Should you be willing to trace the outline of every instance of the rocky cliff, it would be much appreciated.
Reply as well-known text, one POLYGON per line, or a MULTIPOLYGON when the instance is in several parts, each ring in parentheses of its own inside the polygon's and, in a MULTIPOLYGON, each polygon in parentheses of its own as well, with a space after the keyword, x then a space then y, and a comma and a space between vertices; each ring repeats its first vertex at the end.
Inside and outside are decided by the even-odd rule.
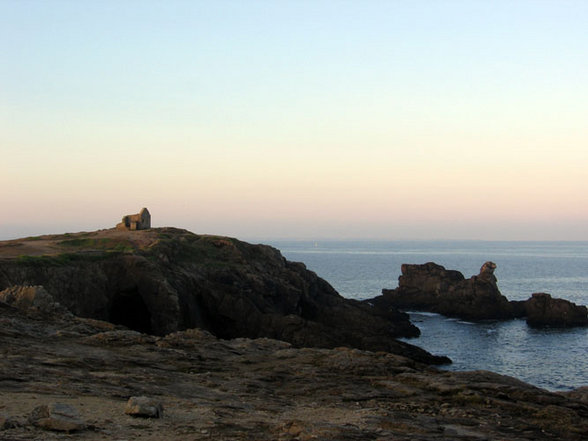
POLYGON ((297 347, 329 347, 346 346, 361 349, 389 351, 429 363, 450 362, 446 357, 435 357, 416 347, 397 341, 395 337, 418 336, 419 330, 409 322, 408 316, 393 308, 375 309, 356 301, 344 299, 326 282, 302 264, 288 261, 274 248, 262 245, 252 245, 232 238, 199 235, 170 227, 140 231, 101 230, 97 232, 38 237, 0 243, 0 290, 17 285, 41 285, 61 304, 78 316, 104 320, 152 335, 163 335, 183 329, 198 328, 209 331, 219 338, 264 337, 286 341, 297 347))

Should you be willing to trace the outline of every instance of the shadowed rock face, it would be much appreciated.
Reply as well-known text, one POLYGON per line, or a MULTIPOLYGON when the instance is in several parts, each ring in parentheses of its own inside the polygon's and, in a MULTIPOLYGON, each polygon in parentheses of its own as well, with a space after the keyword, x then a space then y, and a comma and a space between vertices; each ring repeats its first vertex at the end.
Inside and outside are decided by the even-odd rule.
POLYGON ((24 261, 16 260, 0 261, 0 289, 15 285, 42 285, 60 303, 77 315, 111 321, 144 331, 152 331, 157 334, 163 334, 177 330, 179 326, 179 309, 177 292, 171 288, 157 266, 141 255, 126 255, 115 253, 96 256, 75 255, 62 262, 59 256, 51 257, 41 257, 24 261))
POLYGON ((187 328, 205 329, 222 338, 248 337, 252 338, 267 337, 287 341, 296 346, 329 347, 345 346, 398 353, 430 363, 450 362, 446 357, 434 357, 419 348, 397 341, 394 337, 419 335, 418 329, 409 322, 407 315, 394 309, 380 310, 359 302, 342 298, 328 283, 299 263, 287 261, 278 250, 268 246, 248 244, 231 238, 195 235, 184 230, 166 228, 129 232, 110 230, 70 236, 65 240, 56 236, 45 238, 44 249, 62 252, 28 258, 0 259, 0 289, 15 285, 42 285, 58 301, 79 316, 111 321, 139 331, 160 335, 187 328))

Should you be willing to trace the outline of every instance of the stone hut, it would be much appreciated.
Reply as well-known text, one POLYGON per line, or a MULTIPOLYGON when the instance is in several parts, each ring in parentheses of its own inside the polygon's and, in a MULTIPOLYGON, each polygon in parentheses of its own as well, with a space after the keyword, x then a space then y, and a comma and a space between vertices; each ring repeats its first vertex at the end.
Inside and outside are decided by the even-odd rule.
POLYGON ((142 230, 151 228, 151 217, 149 212, 146 208, 142 208, 138 214, 126 215, 122 218, 122 222, 116 225, 116 230, 142 230))

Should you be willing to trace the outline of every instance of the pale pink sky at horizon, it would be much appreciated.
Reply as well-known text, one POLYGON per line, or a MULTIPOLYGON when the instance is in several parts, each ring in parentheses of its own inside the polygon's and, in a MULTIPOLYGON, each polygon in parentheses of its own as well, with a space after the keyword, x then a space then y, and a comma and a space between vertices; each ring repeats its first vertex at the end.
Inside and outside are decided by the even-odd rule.
POLYGON ((0 45, 5 63, 0 72, 0 240, 38 234, 83 231, 112 227, 124 215, 148 206, 155 226, 176 226, 198 232, 258 239, 271 238, 555 240, 588 240, 588 82, 588 37, 585 32, 588 4, 579 1, 507 2, 357 2, 335 1, 297 2, 142 2, 140 6, 110 1, 79 4, 59 0, 52 2, 0 2, 0 45))

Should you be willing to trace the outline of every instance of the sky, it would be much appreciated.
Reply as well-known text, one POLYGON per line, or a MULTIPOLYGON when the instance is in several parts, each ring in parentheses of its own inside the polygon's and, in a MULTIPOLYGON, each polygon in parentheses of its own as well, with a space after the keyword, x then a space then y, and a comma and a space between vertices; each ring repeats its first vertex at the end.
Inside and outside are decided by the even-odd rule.
POLYGON ((175 226, 199 233, 228 235, 245 239, 396 239, 588 240, 588 1, 473 1, 346 1, 342 0, 218 1, 0 0, 0 240, 32 235, 112 228, 124 216, 148 206, 154 226, 175 226))

